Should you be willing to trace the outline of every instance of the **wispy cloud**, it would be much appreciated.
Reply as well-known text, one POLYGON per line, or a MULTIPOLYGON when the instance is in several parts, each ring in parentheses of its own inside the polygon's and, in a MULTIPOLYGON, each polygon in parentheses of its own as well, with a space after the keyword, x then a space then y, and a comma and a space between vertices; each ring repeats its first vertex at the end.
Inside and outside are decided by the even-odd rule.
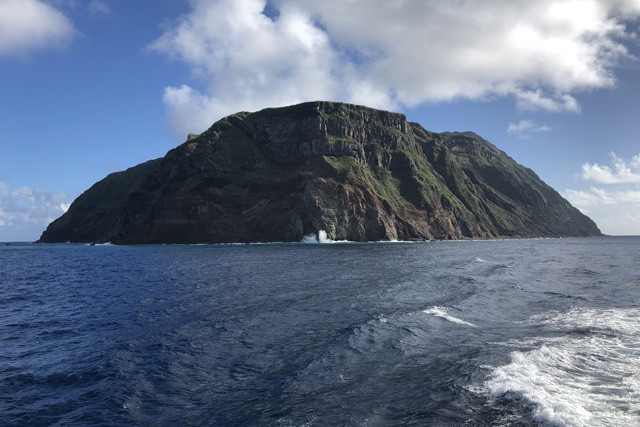
POLYGON ((544 0, 483 1, 413 2, 377 0, 275 0, 265 13, 266 0, 191 0, 192 11, 181 18, 151 45, 151 49, 188 64, 203 84, 198 87, 177 84, 166 88, 164 99, 176 128, 182 133, 204 129, 221 116, 242 110, 251 110, 315 99, 341 100, 385 108, 391 108, 458 99, 484 100, 507 96, 513 97, 522 111, 580 112, 580 106, 574 95, 585 90, 610 87, 615 84, 614 68, 629 54, 623 43, 628 35, 624 20, 640 17, 640 4, 636 1, 585 0, 579 3, 544 0))
POLYGON ((9 186, 6 184, 0 181, 0 196, 8 196, 10 193, 9 186))
POLYGON ((23 55, 31 51, 39 49, 65 46, 77 33, 71 21, 59 10, 40 0, 0 0, 0 55, 23 55))
POLYGON ((0 182, 0 241, 23 240, 35 240, 49 223, 67 211, 70 205, 70 197, 63 191, 54 193, 32 189, 27 187, 12 188, 4 182, 0 182))
POLYGON ((111 13, 111 9, 110 8, 104 1, 98 0, 91 0, 89 4, 88 5, 88 9, 91 14, 96 15, 107 15, 111 13))
POLYGON ((531 137, 530 133, 543 132, 547 132, 552 130, 552 128, 546 125, 539 125, 530 120, 522 120, 517 123, 509 123, 507 130, 507 133, 511 134, 515 134, 519 139, 528 139, 531 137))

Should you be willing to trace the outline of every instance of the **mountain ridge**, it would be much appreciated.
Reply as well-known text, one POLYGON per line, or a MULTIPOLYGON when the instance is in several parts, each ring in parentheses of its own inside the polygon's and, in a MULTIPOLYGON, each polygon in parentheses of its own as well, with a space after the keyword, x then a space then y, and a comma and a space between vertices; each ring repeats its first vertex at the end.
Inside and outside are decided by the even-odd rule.
POLYGON ((330 239, 360 241, 387 240, 418 240, 507 237, 549 237, 602 235, 596 225, 546 184, 531 170, 520 165, 488 141, 472 132, 430 132, 417 123, 407 121, 405 115, 356 105, 323 101, 315 101, 279 108, 268 108, 254 113, 240 112, 221 119, 200 135, 190 134, 185 142, 159 158, 107 176, 76 199, 66 213, 49 225, 40 238, 41 242, 110 242, 124 244, 301 241, 304 236, 324 230, 330 239))

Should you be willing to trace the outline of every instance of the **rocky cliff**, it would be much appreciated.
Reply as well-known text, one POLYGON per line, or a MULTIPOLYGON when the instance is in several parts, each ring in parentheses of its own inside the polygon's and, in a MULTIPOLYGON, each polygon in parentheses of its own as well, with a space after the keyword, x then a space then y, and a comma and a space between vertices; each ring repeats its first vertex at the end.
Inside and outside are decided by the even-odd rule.
POLYGON ((122 244, 299 241, 305 236, 324 230, 331 239, 356 241, 485 238, 501 236, 539 237, 601 235, 595 223, 572 206, 532 171, 520 165, 488 142, 473 133, 431 133, 416 123, 408 123, 404 115, 341 103, 311 102, 283 108, 267 109, 254 113, 238 113, 222 119, 201 135, 190 135, 187 141, 160 158, 108 176, 78 197, 64 215, 50 224, 41 237, 40 242, 110 242, 122 244))

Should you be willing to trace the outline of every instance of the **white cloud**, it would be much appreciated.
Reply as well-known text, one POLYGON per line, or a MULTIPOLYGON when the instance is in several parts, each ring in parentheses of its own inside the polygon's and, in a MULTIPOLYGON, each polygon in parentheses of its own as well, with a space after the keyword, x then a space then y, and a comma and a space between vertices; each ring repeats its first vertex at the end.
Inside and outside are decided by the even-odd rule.
POLYGON ((36 240, 49 223, 67 211, 70 205, 69 198, 66 193, 61 191, 54 193, 36 190, 26 187, 11 189, 6 183, 0 182, 0 241, 27 240, 36 240))
POLYGON ((566 189, 564 193, 565 198, 595 221, 606 234, 629 235, 640 235, 640 154, 633 156, 629 162, 612 152, 611 156, 613 167, 591 163, 582 164, 581 178, 587 181, 594 181, 604 186, 592 186, 587 190, 566 189))
POLYGON ((579 207, 588 208, 595 205, 626 205, 631 204, 636 205, 640 205, 640 191, 632 190, 617 190, 613 191, 595 187, 591 187, 589 191, 566 190, 565 194, 569 201, 579 207))
POLYGON ((202 130, 222 116, 231 113, 316 99, 340 100, 388 108, 459 99, 483 100, 506 96, 515 97, 518 109, 579 112, 580 106, 574 95, 585 90, 610 87, 615 83, 613 71, 620 60, 628 56, 624 20, 640 17, 640 6, 633 0, 587 0, 559 2, 555 0, 517 0, 422 2, 375 0, 274 0, 269 6, 275 17, 265 15, 266 0, 192 0, 192 11, 181 18, 151 45, 152 49, 184 62, 206 83, 201 89, 177 84, 166 89, 164 98, 175 126, 182 133, 202 130), (193 115, 194 106, 205 108, 204 112, 193 115))
POLYGON ((552 128, 546 125, 536 125, 533 121, 529 120, 522 120, 517 123, 509 123, 507 130, 507 133, 512 134, 516 134, 519 139, 529 139, 531 133, 538 132, 546 132, 552 130, 552 128))
POLYGON ((104 2, 100 0, 91 0, 90 4, 89 2, 88 8, 90 12, 91 13, 95 15, 108 15, 111 11, 111 10, 108 5, 104 2))
POLYGON ((287 4, 282 6, 277 20, 273 21, 262 13, 266 2, 259 0, 225 0, 213 2, 200 0, 194 2, 194 12, 182 19, 176 27, 154 42, 151 48, 184 61, 193 67, 195 73, 209 80, 206 94, 186 85, 166 87, 163 99, 171 112, 174 125, 182 134, 205 129, 222 116, 242 110, 251 111, 269 106, 284 105, 305 100, 323 98, 330 94, 337 94, 340 86, 334 81, 333 68, 338 63, 337 54, 332 48, 328 35, 314 24, 307 15, 293 5, 287 4))
POLYGON ((556 96, 556 98, 544 95, 540 89, 536 89, 535 91, 526 91, 518 90, 514 91, 518 109, 528 111, 535 111, 542 110, 552 112, 562 112, 564 111, 577 113, 581 111, 581 107, 576 99, 570 95, 566 94, 556 96))
POLYGON ((605 234, 618 235, 640 235, 640 191, 636 190, 607 190, 602 188, 592 187, 587 191, 582 191, 567 189, 563 194, 565 198, 584 213, 594 220, 605 234))
POLYGON ((40 0, 0 0, 0 55, 16 54, 20 55, 32 50, 51 47, 58 47, 63 46, 73 38, 76 32, 72 23, 61 11, 40 0))
POLYGON ((625 159, 619 157, 611 151, 610 155, 613 163, 613 168, 605 165, 600 165, 597 163, 584 163, 582 166, 582 179, 594 181, 603 184, 621 184, 640 183, 640 154, 633 157, 631 162, 627 163, 625 159))

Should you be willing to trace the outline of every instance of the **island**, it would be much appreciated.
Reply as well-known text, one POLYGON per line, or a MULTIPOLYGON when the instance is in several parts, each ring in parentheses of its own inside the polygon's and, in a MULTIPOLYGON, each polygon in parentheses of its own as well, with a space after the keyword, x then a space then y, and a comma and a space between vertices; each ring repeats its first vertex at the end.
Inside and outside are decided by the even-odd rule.
POLYGON ((240 112, 221 119, 200 135, 190 134, 187 140, 164 156, 107 176, 79 196, 62 216, 51 223, 38 242, 70 242, 127 244, 172 244, 277 242, 298 242, 310 235, 357 242, 398 240, 404 241, 477 238, 598 236, 602 234, 595 224, 534 173, 473 132, 430 132, 417 123, 407 121, 405 115, 346 103, 318 101, 279 108, 268 108, 254 113, 240 112))

